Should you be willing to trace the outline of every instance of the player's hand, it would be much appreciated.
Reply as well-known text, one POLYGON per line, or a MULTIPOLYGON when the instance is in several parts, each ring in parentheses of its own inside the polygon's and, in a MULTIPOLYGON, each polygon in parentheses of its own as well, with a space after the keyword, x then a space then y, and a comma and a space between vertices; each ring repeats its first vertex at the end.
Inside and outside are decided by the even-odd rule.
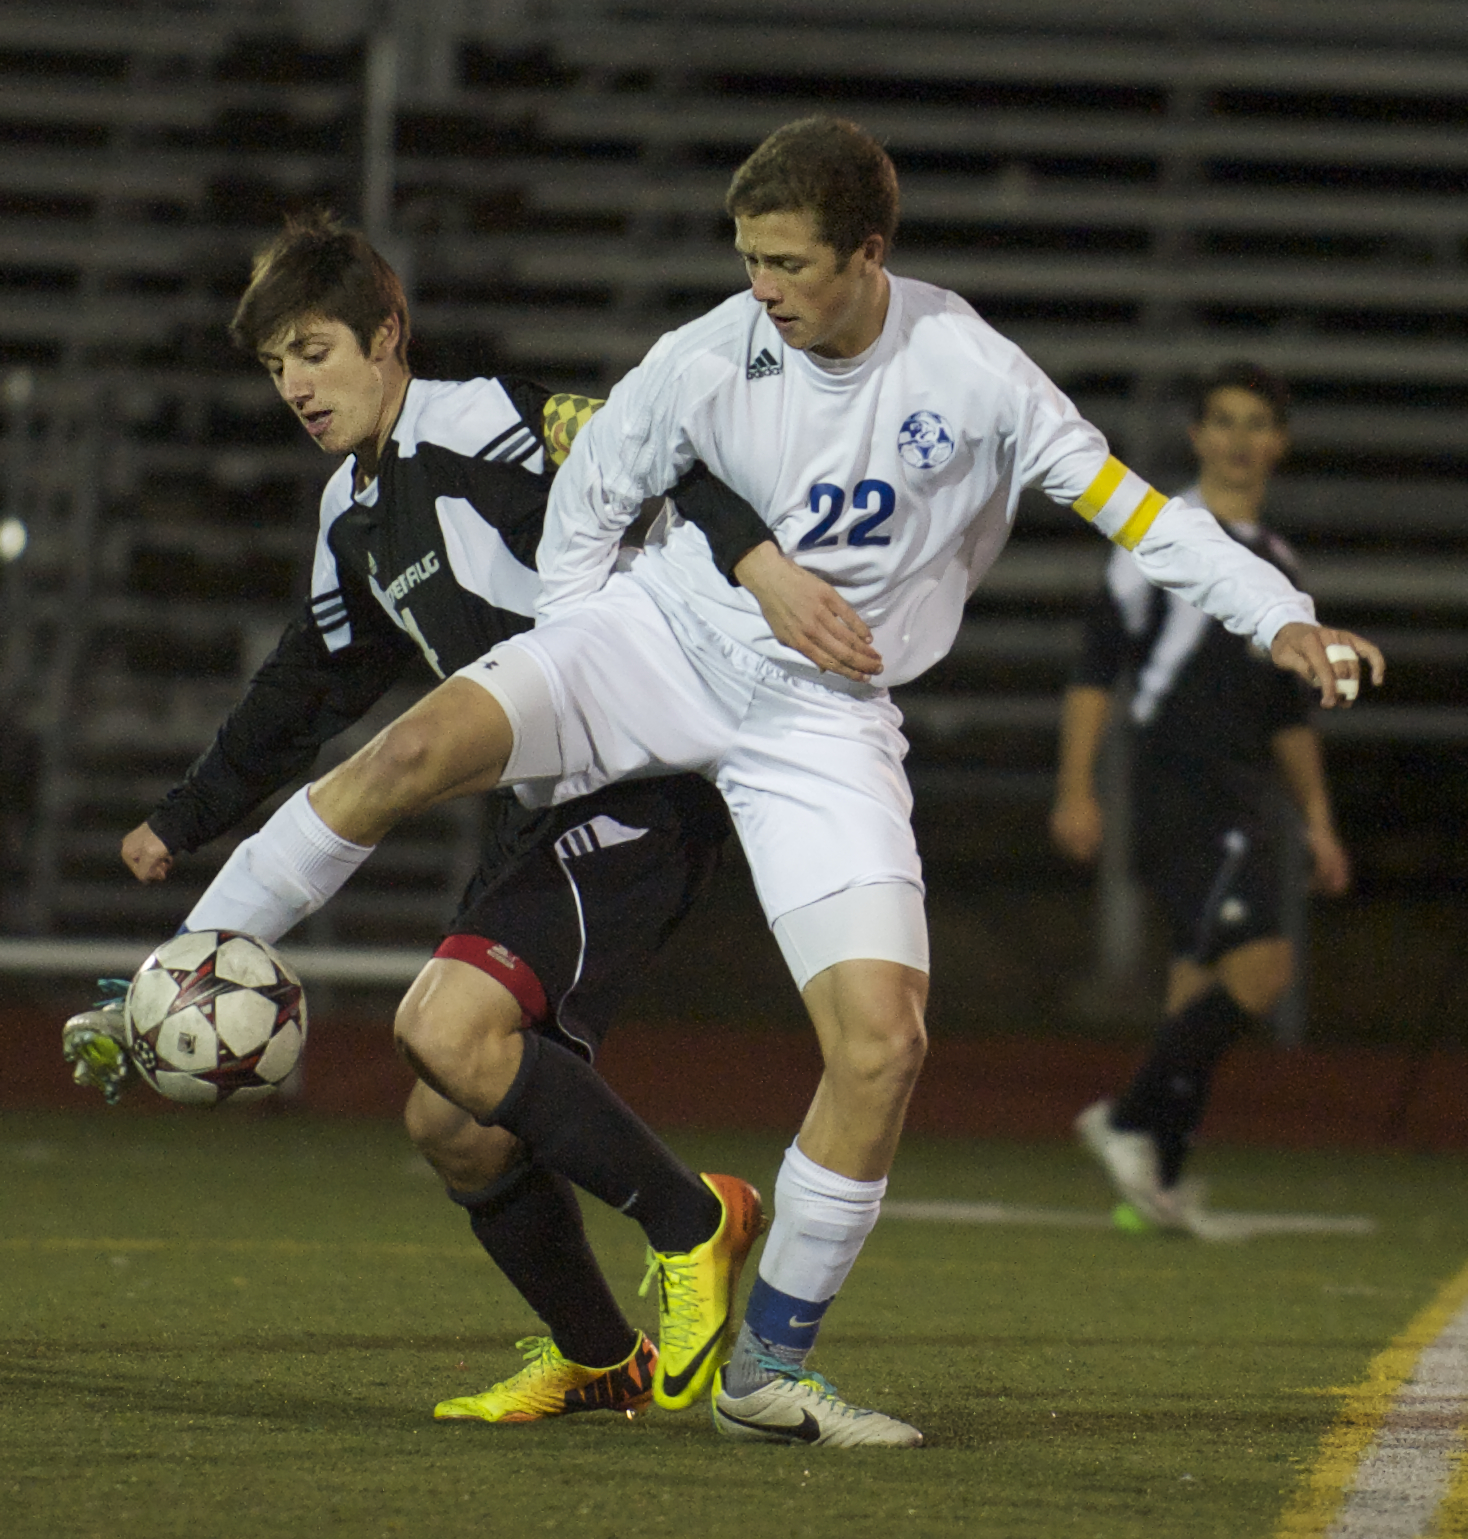
POLYGON ((144 821, 126 836, 121 847, 121 858, 141 883, 160 882, 170 874, 174 860, 168 848, 144 821))
POLYGON ((1293 621, 1282 627, 1271 643, 1271 656, 1276 666, 1295 673, 1319 690, 1322 707, 1349 706, 1356 690, 1341 691, 1336 688, 1336 680, 1360 681, 1362 661, 1369 663, 1371 682, 1378 687, 1384 679, 1385 665, 1383 655, 1375 645, 1351 632, 1293 621), (1327 648, 1351 649, 1355 657, 1327 658, 1327 648))
POLYGON ((1349 856, 1332 827, 1306 826, 1306 839, 1314 865, 1313 885, 1316 890, 1330 897, 1341 897, 1350 887, 1351 871, 1349 856))
POLYGON ((829 583, 790 560, 773 541, 766 541, 750 550, 734 567, 735 579, 755 596, 776 640, 797 651, 820 668, 859 682, 870 682, 884 667, 880 654, 871 646, 871 632, 854 609, 829 583))
POLYGON ((1070 793, 1057 798, 1050 815, 1049 825, 1052 838, 1058 849, 1069 858, 1080 863, 1089 863, 1095 859, 1101 847, 1103 830, 1101 805, 1094 795, 1070 793))

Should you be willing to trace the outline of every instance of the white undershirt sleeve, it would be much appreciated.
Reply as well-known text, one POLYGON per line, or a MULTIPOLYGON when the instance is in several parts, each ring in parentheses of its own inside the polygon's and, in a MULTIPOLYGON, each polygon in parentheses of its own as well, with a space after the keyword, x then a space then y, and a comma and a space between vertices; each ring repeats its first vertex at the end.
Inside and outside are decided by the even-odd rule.
POLYGON ((570 609, 603 586, 614 567, 621 535, 636 517, 644 501, 670 489, 696 459, 680 420, 681 377, 677 366, 677 333, 671 333, 656 343, 643 361, 612 389, 604 406, 579 433, 553 483, 536 560, 542 583, 537 619, 544 620, 570 609))
POLYGON ((1279 569, 1227 535, 1208 510, 1174 497, 1160 510, 1131 553, 1148 581, 1174 592, 1237 634, 1248 636, 1267 652, 1277 632, 1289 622, 1317 623, 1312 599, 1297 589, 1279 569))
POLYGON ((1147 581, 1177 594, 1237 634, 1246 635, 1267 651, 1278 629, 1290 622, 1316 623, 1313 603, 1280 570, 1228 536, 1208 510, 1178 498, 1168 499, 1109 454, 1103 436, 1046 380, 1028 391, 1022 419, 1021 468, 1025 485, 1037 486, 1058 502, 1067 503, 1116 544, 1131 551, 1147 581))
POLYGON ((610 402, 578 435, 567 459, 554 479, 535 562, 542 578, 536 616, 540 622, 571 609, 604 585, 615 565, 621 536, 634 519, 643 500, 617 496, 606 487, 601 455, 595 441, 598 424, 611 407, 610 402))

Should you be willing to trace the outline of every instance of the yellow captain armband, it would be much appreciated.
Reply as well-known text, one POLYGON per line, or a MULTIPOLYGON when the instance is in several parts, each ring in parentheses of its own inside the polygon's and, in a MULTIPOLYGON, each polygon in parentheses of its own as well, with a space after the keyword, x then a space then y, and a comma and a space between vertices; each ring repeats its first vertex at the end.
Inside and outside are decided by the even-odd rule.
POLYGON ((1168 499, 1113 456, 1107 459, 1101 470, 1072 508, 1086 521, 1092 522, 1115 543, 1128 550, 1135 549, 1168 499))
POLYGON ((564 463, 575 437, 604 403, 603 399, 571 394, 555 394, 548 398, 543 409, 543 437, 547 456, 552 466, 559 467, 564 463))

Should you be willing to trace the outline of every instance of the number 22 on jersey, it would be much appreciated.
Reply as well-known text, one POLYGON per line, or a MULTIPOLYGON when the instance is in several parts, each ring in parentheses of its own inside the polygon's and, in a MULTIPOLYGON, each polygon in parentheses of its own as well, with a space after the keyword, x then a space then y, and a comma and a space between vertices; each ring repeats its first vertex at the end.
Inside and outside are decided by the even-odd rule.
POLYGON ((830 533, 846 511, 847 499, 844 489, 832 483, 815 483, 809 490, 809 507, 818 520, 799 540, 797 549, 801 551, 835 547, 843 543, 853 547, 889 545, 891 540, 890 532, 880 532, 895 511, 896 493, 889 483, 876 479, 868 479, 857 483, 850 500, 852 509, 861 516, 844 531, 830 533))

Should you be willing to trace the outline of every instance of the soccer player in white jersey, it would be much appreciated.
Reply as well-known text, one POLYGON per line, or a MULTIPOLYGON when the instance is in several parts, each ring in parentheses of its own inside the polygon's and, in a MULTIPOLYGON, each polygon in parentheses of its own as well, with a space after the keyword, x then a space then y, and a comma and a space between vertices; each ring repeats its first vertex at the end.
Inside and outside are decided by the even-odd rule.
MULTIPOLYGON (((899 714, 883 687, 914 678, 948 651, 968 596, 1004 545, 1022 487, 1039 487, 1132 551, 1142 571, 1261 645, 1337 704, 1336 677, 1382 676, 1382 656, 1369 641, 1316 625, 1312 604, 1274 568, 1228 538, 1204 510, 1162 497, 1110 456, 1103 438, 1037 368, 954 295, 886 272, 898 212, 896 174, 881 147, 853 125, 824 117, 787 126, 765 142, 735 176, 727 202, 751 288, 659 342, 579 437, 554 489, 539 554, 544 596, 538 626, 457 674, 240 848, 189 921, 278 934, 333 893, 397 819, 435 800, 509 780, 529 799, 560 800, 616 779, 666 769, 698 769, 723 791, 775 934, 805 1000, 824 1055, 824 1076, 777 1180, 775 1217, 733 1358, 713 1385, 714 1424, 727 1435, 777 1441, 915 1446, 922 1434, 902 1421, 849 1405, 804 1365, 822 1318, 875 1222, 923 1051, 928 957, 920 867, 911 830, 899 714), (697 458, 758 509, 772 534, 722 577, 698 531, 669 518, 630 570, 614 571, 618 538, 645 500, 697 458)), ((441 1010, 431 1022, 406 1012, 397 1029, 407 1052, 452 1101, 492 1125, 500 1103, 549 1093, 512 1044, 482 1043, 441 1010)))

